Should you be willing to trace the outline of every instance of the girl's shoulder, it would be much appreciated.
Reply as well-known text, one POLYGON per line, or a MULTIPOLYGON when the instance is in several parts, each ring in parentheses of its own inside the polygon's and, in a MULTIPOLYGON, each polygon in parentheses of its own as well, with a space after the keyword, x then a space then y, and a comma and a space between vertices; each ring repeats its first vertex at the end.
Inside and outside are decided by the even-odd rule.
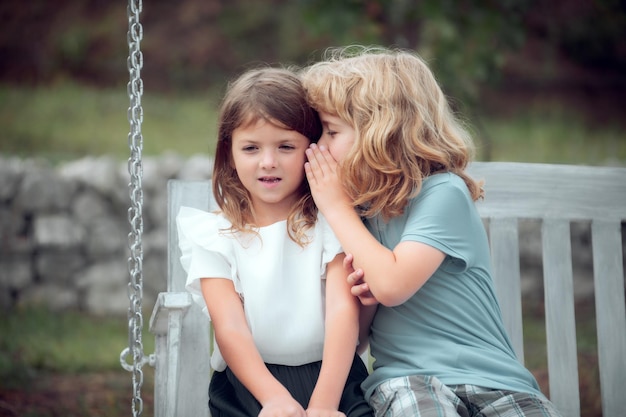
POLYGON ((312 229, 315 231, 316 236, 322 235, 320 236, 334 235, 334 234, 328 222, 321 212, 318 211, 317 218, 315 223, 312 229))
POLYGON ((218 213, 209 212, 191 207, 182 206, 179 211, 176 218, 176 222, 180 239, 186 239, 194 242, 202 246, 206 246, 206 240, 214 240, 216 236, 221 236, 220 231, 227 230, 231 227, 231 223, 222 215, 218 213))
POLYGON ((329 259, 325 259, 323 263, 326 263, 333 259, 337 254, 343 252, 342 247, 328 222, 321 212, 318 212, 317 220, 315 226, 315 231, 316 239, 320 239, 325 254, 327 254, 329 259))
POLYGON ((181 206, 176 219, 178 225, 192 225, 196 222, 196 226, 211 227, 230 227, 231 223, 219 212, 211 212, 191 207, 181 206))

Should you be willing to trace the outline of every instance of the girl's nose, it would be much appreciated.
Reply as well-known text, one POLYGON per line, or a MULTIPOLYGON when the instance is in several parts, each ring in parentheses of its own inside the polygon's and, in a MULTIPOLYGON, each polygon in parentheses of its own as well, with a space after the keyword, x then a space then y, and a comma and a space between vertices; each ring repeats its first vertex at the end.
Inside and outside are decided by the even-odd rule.
POLYGON ((267 151, 262 154, 262 155, 260 163, 261 168, 265 169, 274 168, 276 165, 276 159, 273 151, 267 151))

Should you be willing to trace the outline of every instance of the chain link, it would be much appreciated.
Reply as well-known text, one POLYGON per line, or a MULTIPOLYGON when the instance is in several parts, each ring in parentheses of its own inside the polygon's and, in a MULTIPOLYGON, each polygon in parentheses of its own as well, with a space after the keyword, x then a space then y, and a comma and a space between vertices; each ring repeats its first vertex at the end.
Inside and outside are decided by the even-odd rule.
POLYGON ((121 353, 120 360, 124 368, 132 372, 133 395, 132 400, 132 411, 134 417, 142 415, 143 410, 143 402, 141 396, 141 390, 143 383, 143 375, 142 366, 147 362, 144 356, 142 338, 143 321, 142 310, 143 284, 143 247, 142 243, 143 225, 143 201, 142 178, 143 174, 142 157, 143 139, 141 129, 143 114, 141 99, 143 92, 143 82, 141 78, 141 70, 143 66, 143 57, 140 47, 140 43, 143 38, 143 28, 139 21, 139 15, 142 10, 142 0, 129 0, 127 11, 129 29, 127 36, 129 51, 127 63, 129 78, 127 89, 130 102, 127 115, 130 126, 128 141, 130 152, 128 163, 128 171, 130 176, 129 191, 131 203, 128 212, 128 219, 131 230, 128 235, 130 254, 128 260, 128 266, 130 277, 128 288, 128 294, 130 303, 128 315, 129 347, 121 353), (125 357, 132 353, 132 367, 126 362, 125 357))

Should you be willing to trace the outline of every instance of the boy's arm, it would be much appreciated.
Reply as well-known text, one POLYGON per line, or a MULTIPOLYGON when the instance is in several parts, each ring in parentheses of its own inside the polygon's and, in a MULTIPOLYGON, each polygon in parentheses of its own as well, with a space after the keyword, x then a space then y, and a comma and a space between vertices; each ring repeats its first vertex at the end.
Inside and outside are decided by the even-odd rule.
POLYGON ((370 327, 374 317, 377 310, 378 304, 372 305, 362 305, 360 309, 359 320, 359 335, 358 339, 359 343, 357 348, 357 352, 360 356, 365 352, 369 345, 369 341, 370 327))
POLYGON ((202 291, 214 328, 216 340, 224 359, 232 371, 239 380, 263 406, 260 416, 273 410, 281 410, 288 416, 305 416, 305 411, 289 392, 268 370, 257 349, 247 323, 242 303, 234 288, 232 281, 227 279, 212 278, 200 280, 202 291))
POLYGON ((346 280, 347 273, 342 264, 343 254, 336 256, 334 260, 327 265, 326 290, 325 338, 321 371, 307 410, 307 415, 332 415, 337 410, 355 354, 358 336, 359 300, 350 294, 350 286, 346 280))
POLYGON ((393 249, 386 248, 369 232, 352 206, 352 203, 344 190, 337 175, 337 163, 327 149, 313 145, 307 151, 308 161, 305 165, 306 175, 316 204, 330 225, 346 253, 351 253, 354 257, 355 266, 365 271, 364 279, 372 293, 381 304, 388 306, 395 306, 401 304, 413 295, 430 277, 444 260, 444 253, 435 248, 419 242, 402 241, 393 249))

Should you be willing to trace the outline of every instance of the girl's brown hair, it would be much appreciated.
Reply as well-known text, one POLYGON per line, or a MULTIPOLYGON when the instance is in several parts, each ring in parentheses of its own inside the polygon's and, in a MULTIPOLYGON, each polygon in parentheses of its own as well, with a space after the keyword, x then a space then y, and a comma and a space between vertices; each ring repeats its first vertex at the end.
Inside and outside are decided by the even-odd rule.
MULTIPOLYGON (((232 135, 235 128, 248 126, 262 119, 279 127, 293 130, 307 137, 313 143, 319 139, 322 129, 318 114, 307 102, 301 81, 295 72, 286 68, 263 67, 247 71, 229 85, 222 101, 218 121, 218 136, 212 180, 214 196, 219 207, 232 224, 231 231, 254 232, 256 228, 254 210, 249 193, 240 181, 234 166, 232 154, 232 135)), ((289 237, 300 245, 305 245, 307 241, 305 232, 316 222, 317 210, 310 193, 308 182, 304 180, 299 190, 300 198, 291 211, 287 220, 289 237)))
POLYGON ((481 184, 476 182, 464 172, 474 152, 471 137, 451 110, 444 94, 426 63, 417 55, 407 51, 355 46, 341 49, 329 49, 324 60, 314 64, 302 71, 302 77, 309 101, 316 110, 337 116, 355 128, 356 138, 352 149, 340 164, 342 180, 355 205, 363 208, 363 215, 368 217, 381 213, 386 219, 402 213, 410 198, 418 194, 424 178, 438 171, 453 172, 464 179, 474 200, 482 195, 481 184))

